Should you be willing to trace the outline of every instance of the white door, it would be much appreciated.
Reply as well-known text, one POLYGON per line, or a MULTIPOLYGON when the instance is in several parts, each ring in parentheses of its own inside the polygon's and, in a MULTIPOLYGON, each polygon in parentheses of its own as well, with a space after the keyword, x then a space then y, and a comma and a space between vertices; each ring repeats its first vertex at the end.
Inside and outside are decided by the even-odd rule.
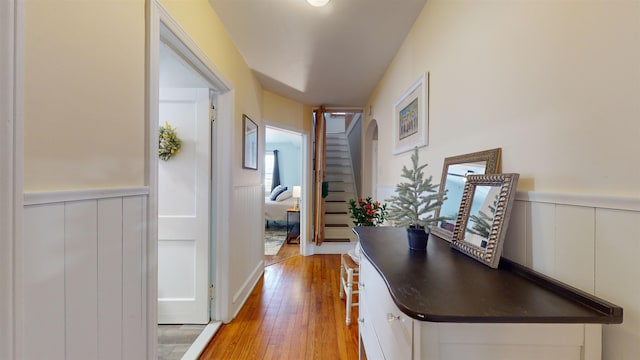
POLYGON ((159 125, 164 126, 166 122, 174 128, 182 142, 181 151, 167 161, 159 160, 158 177, 158 324, 205 324, 209 322, 208 284, 209 280, 209 232, 210 186, 210 152, 209 89, 171 89, 161 88, 159 99, 159 125))

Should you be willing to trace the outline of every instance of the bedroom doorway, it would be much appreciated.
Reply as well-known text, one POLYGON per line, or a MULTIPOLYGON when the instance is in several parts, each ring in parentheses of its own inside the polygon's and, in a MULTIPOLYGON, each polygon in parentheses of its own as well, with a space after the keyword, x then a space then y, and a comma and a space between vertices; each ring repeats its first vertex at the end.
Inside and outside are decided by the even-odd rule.
POLYGON ((265 129, 264 178, 265 205, 264 256, 265 266, 270 265, 300 254, 301 215, 302 211, 301 192, 303 181, 303 143, 302 134, 286 129, 268 125, 265 129))

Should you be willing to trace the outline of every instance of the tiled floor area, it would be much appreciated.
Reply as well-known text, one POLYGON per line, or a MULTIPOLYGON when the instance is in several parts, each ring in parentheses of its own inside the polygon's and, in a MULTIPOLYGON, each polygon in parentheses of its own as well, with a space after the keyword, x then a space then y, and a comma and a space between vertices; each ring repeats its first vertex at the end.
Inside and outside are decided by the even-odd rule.
POLYGON ((207 325, 158 325, 158 360, 180 360, 184 354, 207 325))

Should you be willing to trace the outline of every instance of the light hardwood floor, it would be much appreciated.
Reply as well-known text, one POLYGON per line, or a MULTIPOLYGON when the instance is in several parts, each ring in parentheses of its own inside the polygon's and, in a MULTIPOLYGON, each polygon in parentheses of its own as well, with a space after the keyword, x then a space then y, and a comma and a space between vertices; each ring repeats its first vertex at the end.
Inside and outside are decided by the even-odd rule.
POLYGON ((285 241, 280 249, 276 255, 265 255, 264 258, 265 266, 269 266, 282 261, 298 255, 300 254, 300 245, 296 243, 289 244, 285 241))
POLYGON ((266 267, 264 275, 237 316, 231 323, 223 325, 204 351, 200 359, 290 359, 349 360, 358 358, 358 307, 353 308, 351 324, 348 328, 345 323, 345 302, 339 298, 339 277, 340 255, 316 255, 306 257, 296 256, 266 267))

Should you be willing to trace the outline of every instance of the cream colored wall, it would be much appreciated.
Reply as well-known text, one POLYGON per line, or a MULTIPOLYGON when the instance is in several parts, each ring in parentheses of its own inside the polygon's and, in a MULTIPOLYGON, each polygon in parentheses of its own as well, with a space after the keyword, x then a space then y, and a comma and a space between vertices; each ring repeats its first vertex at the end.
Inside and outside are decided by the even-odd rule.
MULTIPOLYGON (((640 167, 636 158, 640 151, 640 66, 640 1, 560 1, 474 0, 460 1, 429 0, 370 100, 374 118, 378 121, 379 134, 393 134, 392 109, 394 101, 421 73, 430 72, 429 147, 421 149, 421 159, 431 165, 425 170, 439 179, 444 157, 495 147, 502 147, 502 171, 521 173, 519 189, 551 192, 630 196, 640 196, 640 167)), ((400 167, 410 162, 408 153, 392 156, 392 136, 381 135, 379 142, 380 162, 378 180, 380 184, 394 184, 400 181, 400 167)))
POLYGON ((268 91, 263 91, 263 107, 264 119, 270 122, 279 124, 291 128, 309 132, 310 134, 312 127, 312 107, 291 100, 268 91))
POLYGON ((637 290, 629 286, 639 267, 625 255, 640 247, 637 231, 640 168, 637 157, 640 152, 640 20, 640 1, 607 1, 429 0, 370 100, 373 115, 365 120, 376 119, 379 127, 379 155, 378 190, 391 190, 399 180, 402 164, 410 164, 409 153, 393 156, 392 108, 397 97, 423 73, 430 72, 429 146, 420 150, 421 159, 429 164, 425 171, 439 180, 444 157, 497 147, 502 147, 502 171, 520 173, 519 193, 505 245, 505 256, 620 305, 624 308, 624 324, 604 326, 603 335, 603 359, 632 358, 637 355, 640 334, 637 290))
MULTIPOLYGON (((242 169, 242 115, 245 114, 260 126, 262 125, 262 88, 232 41, 219 18, 206 0, 161 0, 160 2, 167 10, 180 24, 189 35, 217 66, 232 84, 234 90, 235 104, 233 144, 232 162, 234 185, 250 185, 262 181, 259 172, 242 169)), ((263 144, 259 144, 259 153, 264 149, 263 144)), ((263 159, 259 159, 259 168, 262 167, 263 159)))
POLYGON ((69 1, 31 0, 24 2, 25 8, 24 120, 25 124, 24 149, 24 187, 27 192, 33 191, 138 186, 144 185, 145 93, 145 0, 115 1, 69 1))

